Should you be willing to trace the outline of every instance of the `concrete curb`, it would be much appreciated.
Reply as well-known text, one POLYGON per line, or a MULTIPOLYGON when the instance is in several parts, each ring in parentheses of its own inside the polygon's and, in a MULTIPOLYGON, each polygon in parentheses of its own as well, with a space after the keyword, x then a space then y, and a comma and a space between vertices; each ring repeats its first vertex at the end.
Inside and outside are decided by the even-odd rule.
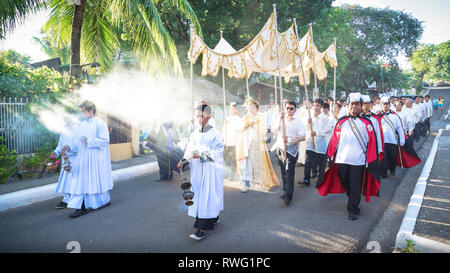
POLYGON ((445 244, 421 237, 413 234, 415 225, 422 203, 427 183, 434 161, 438 146, 440 136, 441 136, 443 129, 440 129, 433 143, 433 145, 415 187, 398 233, 397 234, 395 247, 399 249, 407 247, 407 240, 412 240, 416 245, 416 249, 422 252, 450 252, 450 246, 445 244))
MULTIPOLYGON (((0 212, 3 211, 28 205, 38 202, 47 200, 55 198, 61 196, 55 190, 58 183, 54 183, 43 186, 28 189, 10 193, 6 194, 0 195, 0 212)), ((126 168, 116 170, 112 171, 112 178, 114 183, 122 181, 149 174, 155 172, 159 169, 157 162, 149 162, 151 163, 142 164, 126 168)))

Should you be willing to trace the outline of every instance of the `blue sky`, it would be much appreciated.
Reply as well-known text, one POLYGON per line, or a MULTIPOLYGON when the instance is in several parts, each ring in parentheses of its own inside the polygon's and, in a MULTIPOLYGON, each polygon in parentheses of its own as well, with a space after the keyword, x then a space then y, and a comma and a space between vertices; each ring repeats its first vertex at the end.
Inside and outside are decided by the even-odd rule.
MULTIPOLYGON (((339 6, 343 4, 358 4, 364 7, 370 6, 374 7, 383 8, 388 7, 395 10, 400 10, 410 14, 423 22, 424 31, 420 42, 425 43, 438 44, 450 40, 450 0, 358 0, 336 0, 332 6, 339 6)), ((13 49, 21 53, 31 56, 32 60, 37 62, 47 59, 47 56, 40 50, 40 46, 32 39, 32 36, 40 37, 40 29, 45 22, 49 12, 44 11, 30 17, 24 24, 17 27, 12 33, 8 33, 7 38, 0 42, 0 50, 13 49)), ((406 69, 410 67, 406 57, 399 55, 398 60, 401 66, 406 69)))

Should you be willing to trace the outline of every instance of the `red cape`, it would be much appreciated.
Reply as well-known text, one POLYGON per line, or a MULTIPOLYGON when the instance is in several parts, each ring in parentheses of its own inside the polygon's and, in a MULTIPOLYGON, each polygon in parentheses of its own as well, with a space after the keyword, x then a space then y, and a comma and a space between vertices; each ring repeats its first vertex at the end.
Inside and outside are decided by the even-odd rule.
MULTIPOLYGON (((369 138, 367 150, 366 159, 368 166, 365 168, 363 178, 361 182, 362 190, 362 195, 364 193, 366 202, 370 202, 370 196, 377 196, 380 185, 379 172, 379 164, 377 150, 377 142, 372 123, 368 120, 364 118, 358 117, 366 126, 366 128, 369 138)), ((323 196, 325 196, 330 193, 333 194, 345 193, 346 191, 339 178, 337 170, 338 168, 338 164, 334 163, 335 157, 337 150, 341 133, 341 127, 343 123, 347 121, 350 117, 346 116, 338 120, 329 143, 327 153, 330 158, 332 158, 333 162, 331 166, 327 171, 321 184, 317 186, 318 193, 323 196)))
POLYGON ((401 167, 404 168, 410 168, 421 163, 422 162, 420 158, 407 152, 404 148, 401 148, 399 154, 397 158, 396 165, 401 167))
POLYGON ((382 151, 383 152, 379 153, 379 162, 380 160, 380 163, 384 156, 384 135, 381 122, 382 116, 383 115, 375 115, 375 114, 371 116, 374 117, 378 122, 379 127, 380 131, 382 147, 382 151))

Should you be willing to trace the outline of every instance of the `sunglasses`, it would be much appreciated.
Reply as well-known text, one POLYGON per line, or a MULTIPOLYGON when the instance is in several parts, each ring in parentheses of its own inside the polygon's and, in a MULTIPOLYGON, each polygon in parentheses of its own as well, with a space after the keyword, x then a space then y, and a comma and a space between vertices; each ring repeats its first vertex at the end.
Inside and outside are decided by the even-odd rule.
POLYGON ((292 107, 287 107, 286 110, 294 110, 296 108, 292 107))

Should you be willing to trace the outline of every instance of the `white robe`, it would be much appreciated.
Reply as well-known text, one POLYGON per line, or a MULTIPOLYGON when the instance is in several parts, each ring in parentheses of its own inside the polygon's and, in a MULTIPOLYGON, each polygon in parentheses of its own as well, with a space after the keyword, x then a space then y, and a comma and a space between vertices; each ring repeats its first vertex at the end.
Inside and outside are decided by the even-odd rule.
MULTIPOLYGON (((76 163, 77 165, 76 157, 78 153, 80 146, 78 141, 79 137, 78 135, 79 131, 79 125, 77 124, 70 127, 66 127, 60 136, 57 147, 54 151, 57 157, 60 155, 64 146, 68 145, 70 149, 66 153, 70 162, 71 170, 70 172, 65 171, 63 167, 61 167, 61 171, 56 189, 56 191, 64 196, 63 202, 67 203, 69 200, 71 183, 74 172, 77 168, 76 163)), ((64 166, 65 163, 63 158, 61 158, 61 166, 64 166)))
POLYGON ((216 128, 212 128, 206 132, 201 133, 199 130, 195 130, 191 136, 185 152, 184 159, 188 160, 190 165, 190 170, 192 190, 194 192, 193 205, 188 207, 188 215, 194 217, 205 219, 216 218, 223 209, 223 155, 224 145, 221 133, 216 128), (200 159, 192 159, 193 151, 204 152, 208 152, 214 162, 201 162, 200 159))
POLYGON ((109 202, 109 192, 113 187, 113 183, 111 171, 111 164, 109 148, 109 133, 106 123, 96 116, 92 118, 84 121, 80 125, 80 129, 79 136, 87 138, 87 144, 82 144, 80 138, 80 149, 76 161, 78 167, 77 174, 73 176, 70 193, 71 195, 68 208, 80 208, 82 201, 85 200, 85 207, 96 209, 104 205, 109 202))

